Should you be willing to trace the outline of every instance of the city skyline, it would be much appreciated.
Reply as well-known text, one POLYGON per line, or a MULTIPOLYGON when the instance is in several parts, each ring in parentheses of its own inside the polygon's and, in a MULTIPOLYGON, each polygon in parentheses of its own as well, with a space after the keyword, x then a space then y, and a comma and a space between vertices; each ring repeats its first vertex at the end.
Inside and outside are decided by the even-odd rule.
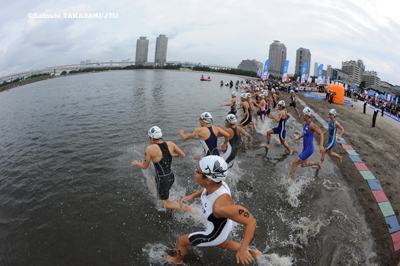
POLYGON ((304 46, 312 52, 312 61, 340 69, 342 61, 361 59, 367 70, 378 72, 380 78, 395 85, 400 83, 399 70, 400 51, 396 48, 399 41, 400 18, 395 13, 395 1, 372 1, 364 2, 339 0, 334 2, 326 1, 312 1, 301 3, 295 0, 288 0, 284 5, 257 0, 251 4, 239 2, 226 3, 222 1, 189 2, 174 0, 166 2, 157 0, 151 3, 139 3, 132 1, 122 1, 117 3, 48 0, 36 0, 28 1, 17 0, 5 2, 0 11, 0 76, 28 70, 80 62, 84 58, 89 58, 93 61, 101 61, 118 60, 122 58, 135 58, 136 42, 140 35, 149 38, 149 50, 148 61, 154 63, 156 39, 161 32, 168 37, 168 61, 188 61, 237 67, 242 60, 249 58, 265 63, 269 56, 269 46, 275 39, 285 44, 289 62, 289 73, 295 73, 296 49, 304 46), (118 14, 117 18, 108 19, 28 18, 30 13, 49 14, 65 12, 78 13, 112 12, 118 14), (184 12, 177 11, 172 4, 179 5, 184 12), (286 22, 277 24, 284 13, 286 22), (274 25, 266 28, 260 33, 261 25, 274 25), (295 30, 290 25, 297 25, 304 30, 295 30), (238 20, 237 17, 246 17, 246 20, 238 20))

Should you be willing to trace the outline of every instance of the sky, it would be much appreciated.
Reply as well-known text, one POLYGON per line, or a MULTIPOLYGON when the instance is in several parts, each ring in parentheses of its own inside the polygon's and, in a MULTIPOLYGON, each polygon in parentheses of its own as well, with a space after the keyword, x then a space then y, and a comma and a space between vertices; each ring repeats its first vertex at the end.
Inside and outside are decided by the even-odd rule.
POLYGON ((314 63, 330 65, 334 68, 341 68, 341 62, 362 59, 367 70, 377 71, 380 78, 394 85, 400 85, 400 17, 398 13, 398 2, 390 0, 334 0, 294 0, 280 1, 258 0, 249 1, 191 0, 146 0, 112 1, 98 0, 94 1, 74 0, 0 0, 0 76, 28 70, 59 65, 76 64, 83 60, 102 61, 119 61, 130 58, 135 61, 136 41, 141 36, 146 36, 150 43, 149 47, 148 62, 154 62, 156 38, 161 34, 166 34, 168 41, 167 61, 179 61, 198 62, 204 65, 210 64, 237 67, 242 60, 249 59, 265 62, 268 58, 270 44, 276 39, 285 44, 289 62, 289 73, 294 73, 296 50, 301 47, 309 49, 311 53, 311 74, 314 73, 314 63), (112 13, 110 18, 67 18, 75 14, 83 16, 97 13, 112 13), (34 18, 35 14, 48 16, 60 14, 60 18, 34 18))

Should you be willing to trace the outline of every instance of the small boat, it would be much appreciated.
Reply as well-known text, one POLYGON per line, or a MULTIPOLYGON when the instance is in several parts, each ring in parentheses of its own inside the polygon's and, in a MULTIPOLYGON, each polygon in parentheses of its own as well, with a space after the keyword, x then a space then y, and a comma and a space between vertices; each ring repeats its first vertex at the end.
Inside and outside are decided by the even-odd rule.
POLYGON ((203 78, 199 79, 202 81, 211 81, 211 79, 203 78))

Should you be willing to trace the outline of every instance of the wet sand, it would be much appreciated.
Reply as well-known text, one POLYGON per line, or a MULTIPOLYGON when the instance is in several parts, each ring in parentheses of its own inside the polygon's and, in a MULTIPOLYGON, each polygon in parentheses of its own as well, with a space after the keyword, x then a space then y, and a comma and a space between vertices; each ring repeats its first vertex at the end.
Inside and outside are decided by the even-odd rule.
MULTIPOLYGON (((381 117, 381 113, 378 115, 375 128, 371 128, 372 122, 372 108, 367 107, 367 113, 363 114, 362 104, 354 102, 352 107, 347 104, 340 105, 334 104, 330 104, 323 100, 304 97, 304 94, 298 93, 299 97, 312 109, 328 122, 329 118, 328 114, 330 109, 335 108, 337 112, 337 120, 344 127, 345 131, 343 137, 347 143, 352 146, 372 173, 380 182, 384 192, 389 200, 397 218, 399 221, 400 203, 400 198, 399 194, 400 186, 400 166, 399 162, 400 154, 400 123, 388 117, 381 117)), ((344 157, 341 165, 338 160, 333 160, 337 165, 348 184, 354 191, 355 197, 363 208, 365 217, 374 238, 375 248, 377 254, 376 261, 377 265, 396 265, 400 257, 400 252, 394 252, 393 242, 383 215, 375 199, 367 182, 359 172, 340 143, 337 143, 334 149, 335 152, 344 157)), ((324 131, 322 124, 312 116, 312 120, 324 131)), ((290 108, 290 113, 300 121, 294 110, 290 108)), ((301 113, 303 107, 299 102, 297 107, 301 113)), ((329 137, 325 134, 325 146, 329 137)))

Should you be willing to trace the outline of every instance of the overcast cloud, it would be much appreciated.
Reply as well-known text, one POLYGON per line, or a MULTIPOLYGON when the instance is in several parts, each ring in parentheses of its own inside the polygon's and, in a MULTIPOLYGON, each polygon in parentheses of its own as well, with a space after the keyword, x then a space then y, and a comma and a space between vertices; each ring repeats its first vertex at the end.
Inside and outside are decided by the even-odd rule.
POLYGON ((400 16, 396 15, 397 1, 321 0, 317 1, 289 0, 284 2, 259 0, 247 1, 193 0, 117 1, 25 0, 7 1, 3 0, 0 12, 0 76, 17 72, 57 65, 74 64, 87 59, 94 61, 119 61, 130 57, 133 62, 135 58, 136 40, 141 36, 146 36, 150 41, 148 61, 154 61, 155 41, 159 34, 166 34, 169 39, 167 61, 188 61, 237 67, 243 59, 255 59, 264 63, 268 56, 269 46, 274 40, 278 40, 286 45, 290 73, 294 72, 296 50, 301 47, 311 49, 311 74, 313 74, 314 62, 334 67, 341 68, 341 61, 362 59, 367 69, 377 71, 380 78, 391 83, 400 85, 400 50, 400 16), (117 13, 119 18, 109 19, 72 19, 56 18, 50 19, 28 18, 29 13, 45 14, 72 13, 101 13, 117 13))

